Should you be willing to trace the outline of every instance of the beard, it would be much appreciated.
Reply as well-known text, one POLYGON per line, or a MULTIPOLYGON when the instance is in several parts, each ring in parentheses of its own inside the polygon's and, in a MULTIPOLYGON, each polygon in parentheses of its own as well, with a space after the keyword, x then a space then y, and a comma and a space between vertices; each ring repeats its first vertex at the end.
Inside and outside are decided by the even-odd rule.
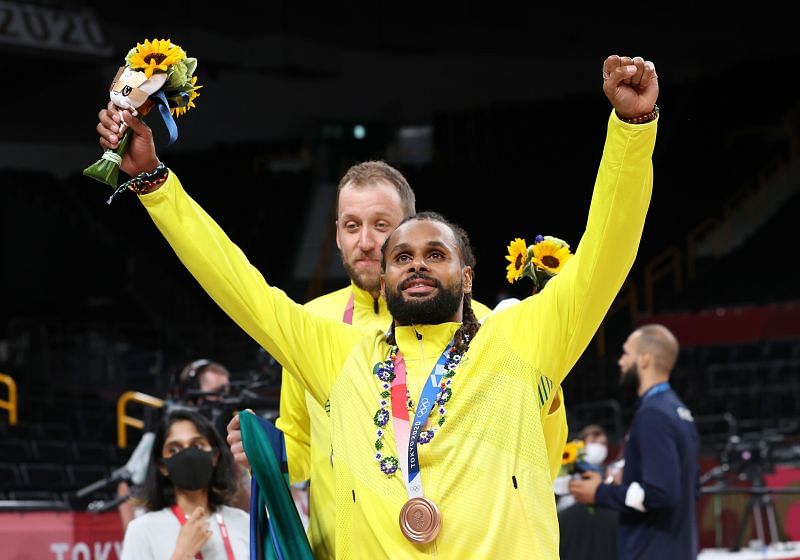
POLYGON ((619 385, 621 396, 625 401, 633 401, 638 397, 638 393, 640 386, 640 378, 637 365, 635 363, 630 367, 624 371, 619 381, 619 385))
POLYGON ((378 269, 374 275, 366 272, 357 272, 352 264, 343 258, 342 261, 343 266, 348 276, 356 287, 373 294, 379 293, 380 289, 380 276, 378 269))
POLYGON ((437 324, 450 321, 463 303, 463 285, 461 281, 451 289, 446 288, 436 279, 420 274, 416 274, 400 283, 395 290, 390 290, 387 285, 386 294, 387 306, 395 321, 400 325, 421 324, 437 324), (401 289, 404 284, 417 279, 424 279, 433 283, 437 289, 436 295, 431 298, 419 300, 415 298, 405 299, 401 289))

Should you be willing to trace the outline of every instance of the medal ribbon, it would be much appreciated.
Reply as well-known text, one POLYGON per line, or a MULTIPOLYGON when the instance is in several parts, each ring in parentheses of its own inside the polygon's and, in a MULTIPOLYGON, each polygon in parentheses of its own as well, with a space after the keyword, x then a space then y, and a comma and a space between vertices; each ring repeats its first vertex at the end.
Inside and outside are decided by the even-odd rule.
POLYGON ((666 391, 670 389, 671 387, 668 382, 663 382, 653 386, 642 396, 641 401, 643 402, 656 395, 666 391))
POLYGON ((353 321, 354 305, 354 294, 351 292, 349 299, 345 308, 343 314, 342 322, 348 324, 352 325, 353 321))
POLYGON ((436 399, 441 391, 440 382, 445 372, 444 368, 453 345, 452 340, 443 352, 434 366, 429 377, 429 381, 425 383, 416 407, 416 412, 413 420, 410 424, 407 403, 408 393, 406 381, 406 371, 404 359, 399 349, 393 359, 395 377, 391 385, 391 398, 392 420, 400 465, 405 481, 409 498, 419 497, 423 496, 418 453, 418 437, 427 419, 436 406, 436 399))

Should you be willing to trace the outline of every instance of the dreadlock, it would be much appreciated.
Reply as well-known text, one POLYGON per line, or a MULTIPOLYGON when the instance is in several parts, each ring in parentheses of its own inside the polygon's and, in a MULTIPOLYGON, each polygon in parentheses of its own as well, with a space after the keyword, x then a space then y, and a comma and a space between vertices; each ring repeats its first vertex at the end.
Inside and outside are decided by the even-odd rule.
MULTIPOLYGON (((474 272, 476 261, 469 238, 465 230, 459 226, 450 222, 440 214, 432 211, 424 211, 412 216, 405 218, 400 225, 413 220, 424 220, 442 223, 453 231, 462 262, 466 266, 470 266, 474 272)), ((471 306, 472 297, 471 293, 463 295, 462 316, 462 324, 455 334, 453 351, 463 355, 479 329, 480 324, 471 306)), ((381 265, 384 272, 386 267, 386 251, 391 234, 389 235, 382 246, 382 256, 381 265)), ((387 343, 394 346, 396 342, 394 328, 390 328, 386 338, 387 343)))

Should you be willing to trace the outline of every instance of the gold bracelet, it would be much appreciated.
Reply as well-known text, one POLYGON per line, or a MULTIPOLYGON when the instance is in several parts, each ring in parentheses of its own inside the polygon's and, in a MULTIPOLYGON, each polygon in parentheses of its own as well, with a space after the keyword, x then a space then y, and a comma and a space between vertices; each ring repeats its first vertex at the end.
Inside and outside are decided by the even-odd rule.
POLYGON ((650 122, 654 120, 658 117, 659 113, 659 108, 657 104, 655 104, 651 112, 641 115, 634 117, 623 117, 617 114, 618 118, 622 121, 631 124, 642 124, 650 122))

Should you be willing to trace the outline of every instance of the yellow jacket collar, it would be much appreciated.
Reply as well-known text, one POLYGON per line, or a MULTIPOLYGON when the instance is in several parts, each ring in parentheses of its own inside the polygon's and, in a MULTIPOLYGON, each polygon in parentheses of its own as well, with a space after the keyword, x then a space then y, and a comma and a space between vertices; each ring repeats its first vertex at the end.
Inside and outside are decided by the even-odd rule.
MULTIPOLYGON (((354 298, 354 302, 357 307, 365 306, 370 309, 373 309, 375 300, 371 293, 360 288, 351 282, 351 287, 354 298)), ((378 301, 379 303, 379 310, 386 307, 385 299, 381 296, 378 301)))
POLYGON ((439 354, 452 339, 455 333, 462 323, 452 322, 445 323, 430 325, 420 325, 402 326, 396 327, 395 338, 398 346, 405 355, 418 354, 420 350, 420 342, 427 356, 428 352, 439 354))

